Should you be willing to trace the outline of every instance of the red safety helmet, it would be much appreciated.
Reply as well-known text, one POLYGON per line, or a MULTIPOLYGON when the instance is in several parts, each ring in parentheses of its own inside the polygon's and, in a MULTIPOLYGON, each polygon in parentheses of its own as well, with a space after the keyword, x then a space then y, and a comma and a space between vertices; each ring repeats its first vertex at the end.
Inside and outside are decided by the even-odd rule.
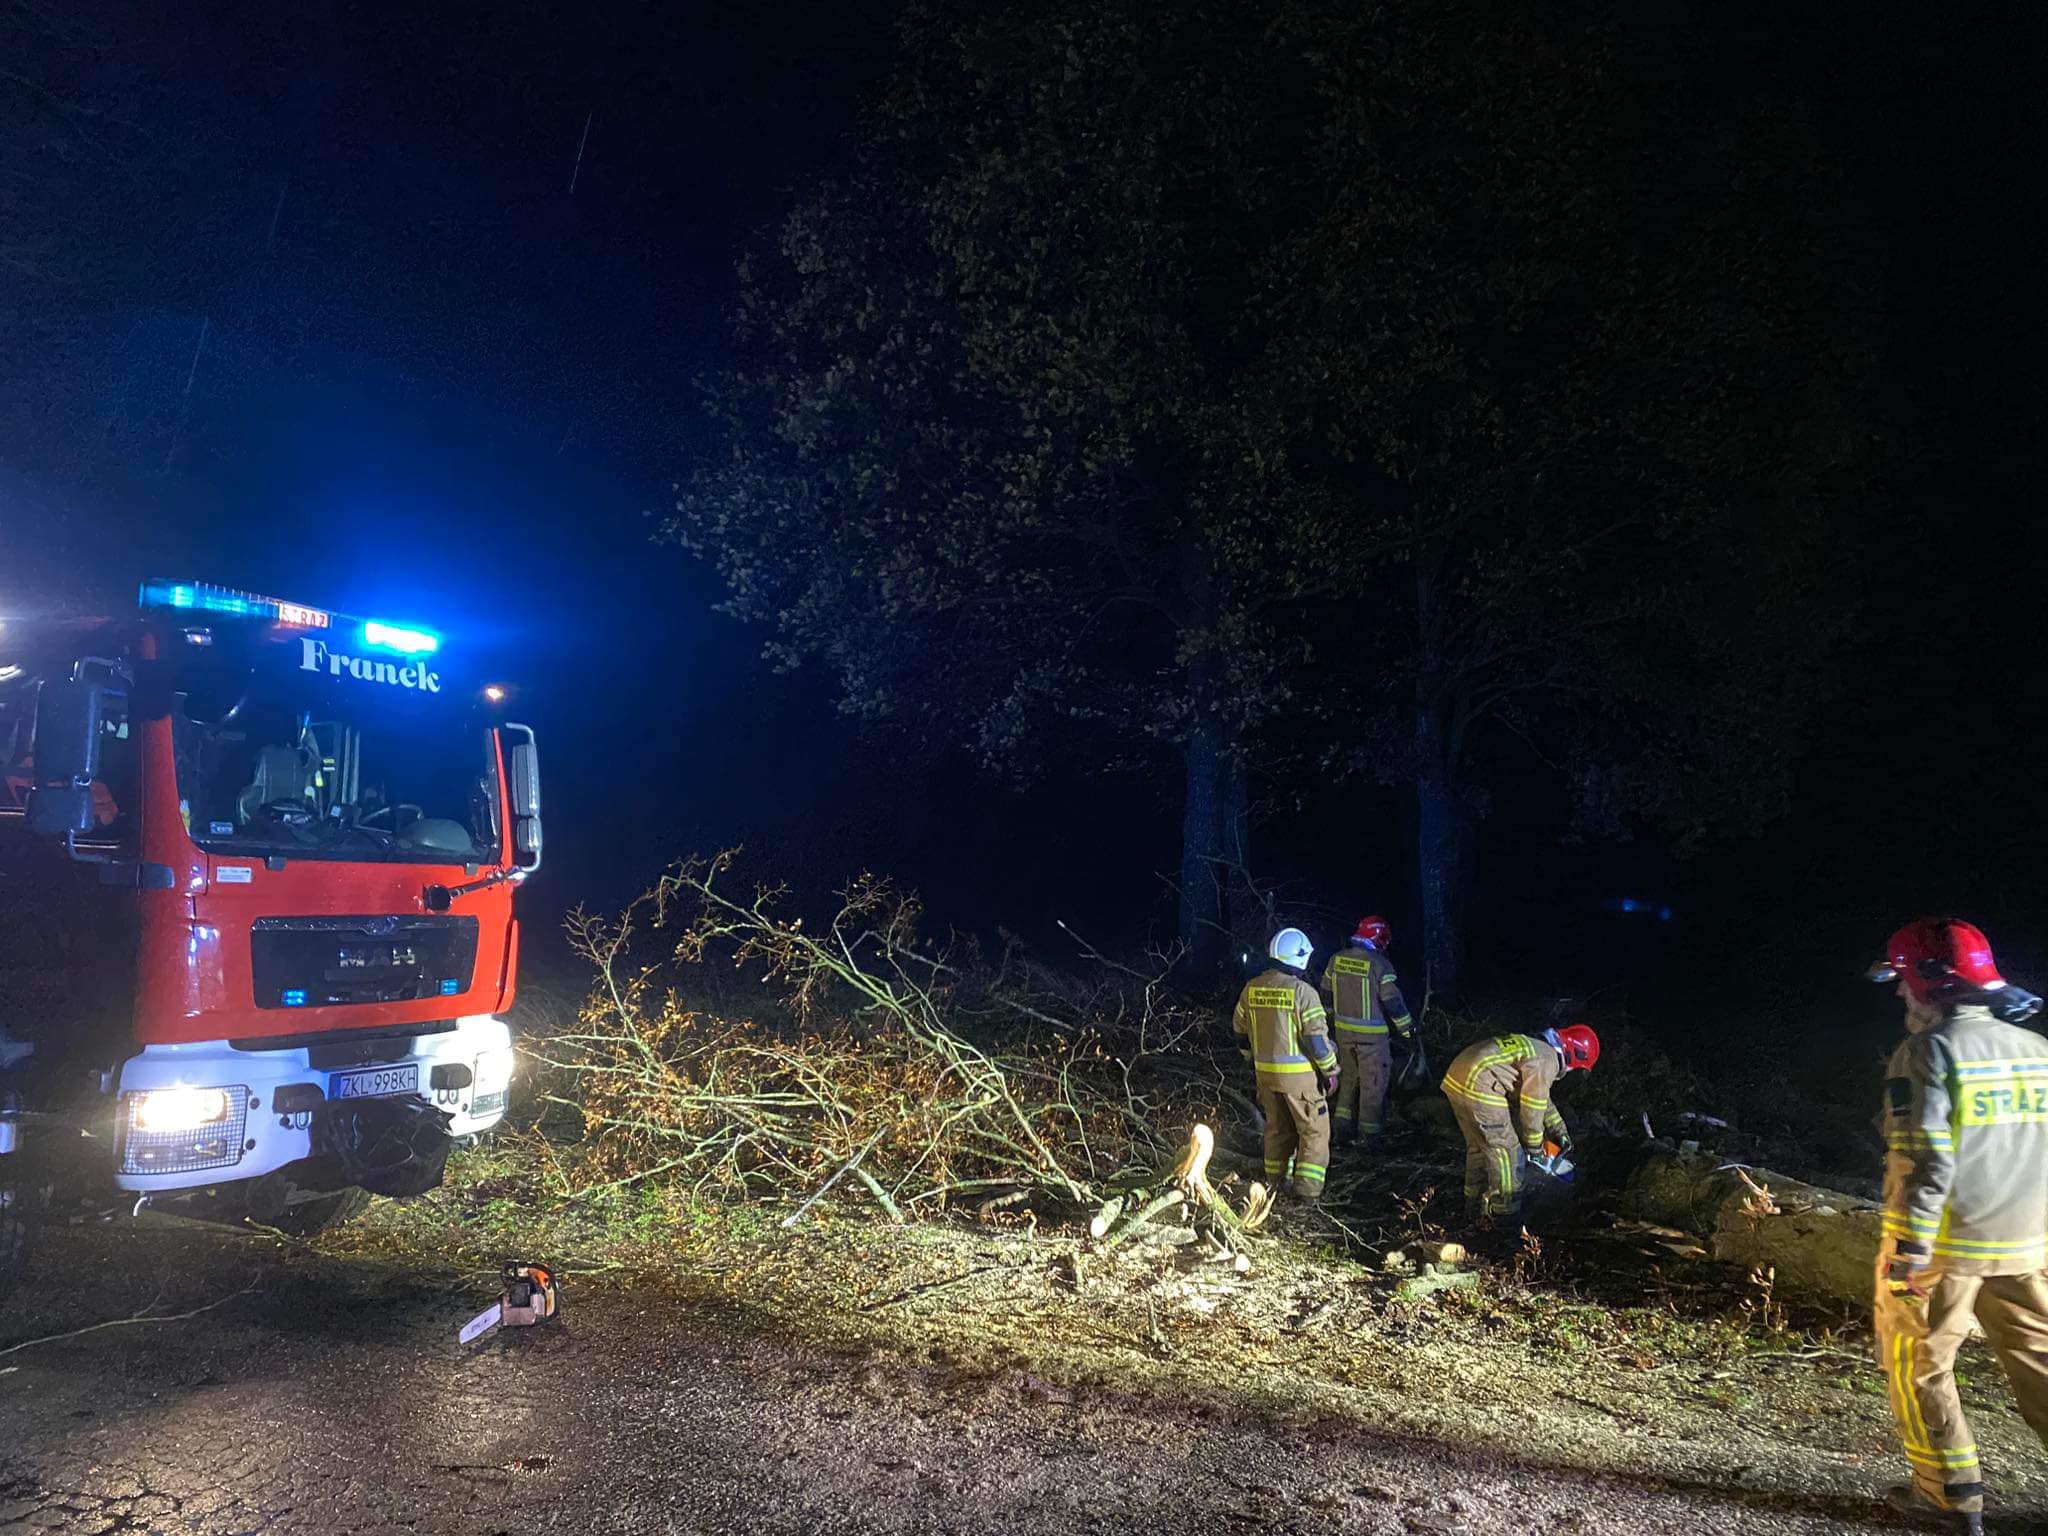
POLYGON ((1962 992, 2001 988, 2006 984, 1997 969, 1988 938, 1975 925, 1956 919, 1922 919, 1899 929, 1887 941, 1884 958, 1871 967, 1867 974, 1872 981, 1885 982, 1903 978, 1913 999, 1928 1004, 1949 1000, 1962 992))
POLYGON ((1585 1024, 1572 1024, 1556 1032, 1565 1070, 1590 1070, 1599 1059, 1600 1045, 1596 1033, 1585 1024))
POLYGON ((1372 915, 1361 918, 1355 931, 1354 938, 1372 943, 1376 948, 1385 949, 1390 945, 1391 931, 1389 925, 1383 917, 1372 915))

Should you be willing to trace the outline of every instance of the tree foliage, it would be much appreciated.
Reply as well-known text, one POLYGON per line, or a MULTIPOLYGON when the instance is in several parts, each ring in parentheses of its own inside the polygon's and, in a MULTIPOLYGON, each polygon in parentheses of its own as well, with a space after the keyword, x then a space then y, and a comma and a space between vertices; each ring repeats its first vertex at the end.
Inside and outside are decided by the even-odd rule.
POLYGON ((1222 922, 1217 868, 1242 860, 1246 773, 1378 772, 1416 782, 1432 979, 1456 985, 1460 869, 1504 743, 1526 745, 1567 773, 1590 820, 1649 815, 1684 835, 1758 822, 1778 792, 1791 710, 1828 635, 1801 620, 1826 544, 1821 511, 1854 471, 1856 346, 1836 322, 1811 160, 1794 132, 1663 91, 1649 56, 1590 3, 1524 14, 1462 5, 1167 8, 1054 0, 1002 9, 920 0, 904 21, 903 64, 865 128, 851 174, 807 193, 743 274, 736 358, 709 396, 729 446, 685 486, 663 532, 718 563, 735 614, 771 626, 770 655, 832 668, 846 709, 938 742, 964 738, 991 767, 1023 773, 1065 748, 1118 768, 1176 757, 1186 773, 1183 934, 1196 938, 1222 922))
POLYGON ((1286 149, 1244 81, 1276 86, 1274 70, 1245 72, 1196 13, 1152 25, 1138 7, 955 11, 935 5, 910 11, 904 68, 871 125, 853 175, 808 194, 784 222, 773 253, 747 265, 737 330, 748 362, 720 380, 712 399, 732 450, 692 479, 666 532, 718 562, 736 615, 773 624, 770 654, 786 665, 817 657, 836 672, 847 711, 911 728, 930 740, 962 736, 991 768, 1022 775, 1079 738, 1112 769, 1178 756, 1188 767, 1192 813, 1184 880, 1209 892, 1184 921, 1191 942, 1216 932, 1218 867, 1241 820, 1244 758, 1292 702, 1291 676, 1308 655, 1306 612, 1325 575, 1315 552, 1341 530, 1309 527, 1269 452, 1278 404, 1247 397, 1242 370, 1264 203, 1286 149))
POLYGON ((1460 889, 1474 823, 1505 744, 1566 773, 1580 823, 1606 833, 1645 819, 1686 843, 1719 829, 1752 832, 1782 807, 1799 724, 1821 682, 1846 606, 1831 600, 1830 520, 1869 462, 1859 411, 1869 363, 1857 294, 1840 279, 1842 199, 1794 122, 1710 115, 1697 100, 1653 88, 1676 60, 1603 26, 1591 6, 1516 14, 1455 6, 1353 11, 1300 7, 1284 22, 1319 61, 1320 129, 1309 172, 1322 206, 1276 262, 1262 301, 1273 321, 1268 390, 1298 406, 1297 460, 1353 517, 1353 534, 1334 553, 1394 664, 1363 693, 1407 716, 1393 764, 1419 789, 1419 869, 1433 981, 1451 991, 1462 959, 1460 889))

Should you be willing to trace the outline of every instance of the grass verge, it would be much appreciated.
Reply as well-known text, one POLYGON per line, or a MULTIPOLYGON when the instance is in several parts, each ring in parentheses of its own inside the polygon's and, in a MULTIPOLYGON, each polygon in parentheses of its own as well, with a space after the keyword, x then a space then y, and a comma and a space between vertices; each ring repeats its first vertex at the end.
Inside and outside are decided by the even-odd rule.
MULTIPOLYGON (((1010 1381, 1023 1393, 1135 1393, 1185 1402, 1193 1413, 1257 1413, 1314 1422, 1337 1415, 1391 1433, 1489 1446, 1591 1470, 1862 1491, 1894 1458, 1883 1383, 1862 1342, 1815 1317, 1776 1327, 1735 1276, 1710 1265, 1648 1265, 1615 1234, 1594 1232, 1482 1269, 1477 1287, 1405 1302, 1335 1222, 1368 1222, 1355 1205, 1333 1218, 1291 1211, 1255 1243, 1249 1275, 1205 1261, 1174 1232, 1097 1256, 1082 1231, 999 1214, 890 1224, 827 1202, 784 1229, 788 1205, 706 1202, 652 1181, 563 1197, 524 1139, 511 1138, 460 1155, 446 1188, 413 1203, 381 1202, 366 1219, 320 1240, 325 1253, 484 1269, 516 1256, 546 1259, 565 1271, 565 1307, 592 1288, 628 1287, 663 1295, 679 1316, 873 1358, 1010 1381)), ((2008 1408, 1995 1372, 1972 1362, 1968 1395, 1983 1438, 2017 1461, 2031 1438, 2008 1408)))

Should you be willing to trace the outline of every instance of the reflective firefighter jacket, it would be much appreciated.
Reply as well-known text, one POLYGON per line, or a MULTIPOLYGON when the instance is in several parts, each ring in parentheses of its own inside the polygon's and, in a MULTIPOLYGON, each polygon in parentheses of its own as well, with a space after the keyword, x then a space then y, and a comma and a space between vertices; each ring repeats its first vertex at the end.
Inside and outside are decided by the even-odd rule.
POLYGON ((1904 1041, 1888 1063, 1883 1124, 1887 1146, 1883 1230, 1886 1245, 1906 1257, 1931 1257, 1949 1271, 1987 1275, 2016 1274, 2048 1268, 2048 1038, 1999 1021, 1982 1006, 1962 1006, 1944 1021, 1904 1041))
POLYGON ((1405 1038, 1410 1034, 1413 1024, 1390 960, 1371 944, 1354 942, 1331 958, 1323 973, 1322 986, 1338 1036, 1386 1035, 1390 1026, 1405 1038))
POLYGON ((1523 1148, 1532 1151, 1541 1149, 1547 1132, 1561 1143, 1569 1140, 1563 1119, 1550 1100, 1551 1086, 1564 1070, 1561 1052, 1546 1040, 1516 1033, 1481 1040, 1456 1056, 1440 1085, 1448 1096, 1481 1110, 1509 1111, 1511 1104, 1523 1148))
POLYGON ((1274 965, 1253 978, 1242 991, 1233 1015, 1233 1029, 1240 1037, 1240 1053, 1255 1065, 1260 1082, 1282 1089, 1313 1083, 1316 1071, 1328 1074, 1337 1068, 1336 1054, 1326 1034, 1326 1011, 1314 988, 1298 973, 1274 965))

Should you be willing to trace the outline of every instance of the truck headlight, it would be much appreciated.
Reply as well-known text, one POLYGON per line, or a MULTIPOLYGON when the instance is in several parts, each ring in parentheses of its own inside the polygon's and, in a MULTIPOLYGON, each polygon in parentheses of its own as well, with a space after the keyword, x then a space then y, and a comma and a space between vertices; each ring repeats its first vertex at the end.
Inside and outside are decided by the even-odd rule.
POLYGON ((179 1173, 231 1167, 242 1159, 250 1095, 244 1086, 198 1088, 180 1085, 166 1088, 134 1091, 122 1094, 119 1117, 121 1172, 128 1174, 179 1173))
POLYGON ((499 1113, 507 1107, 509 1099, 509 1085, 514 1072, 515 1055, 510 1048, 485 1051, 476 1058, 473 1068, 473 1092, 469 1112, 472 1117, 479 1117, 499 1113))
POLYGON ((198 1129, 227 1119, 231 1108, 228 1091, 218 1088, 199 1088, 180 1086, 134 1093, 130 1097, 131 1122, 135 1130, 147 1134, 176 1133, 198 1129))

